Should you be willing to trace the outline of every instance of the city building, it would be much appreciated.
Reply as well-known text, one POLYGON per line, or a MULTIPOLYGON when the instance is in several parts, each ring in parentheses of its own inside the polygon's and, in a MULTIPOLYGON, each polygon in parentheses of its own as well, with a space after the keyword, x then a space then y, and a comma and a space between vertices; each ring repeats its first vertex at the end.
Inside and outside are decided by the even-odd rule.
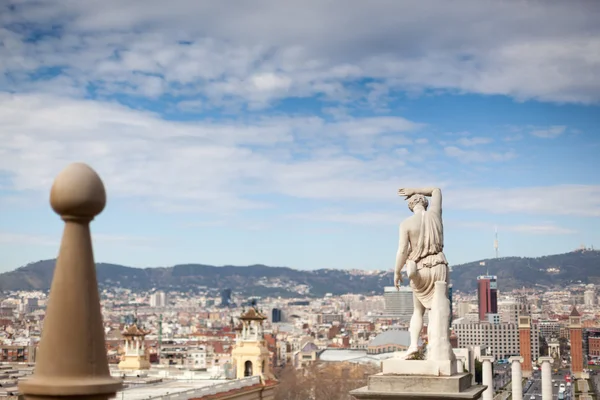
POLYGON ((409 286, 402 286, 398 289, 392 286, 393 287, 384 287, 384 291, 385 311, 386 315, 395 316, 411 316, 414 310, 413 295, 413 289, 409 286))
MULTIPOLYGON (((367 354, 376 354, 389 353, 397 351, 403 351, 407 350, 410 344, 410 333, 406 330, 394 329, 390 329, 379 334, 369 342, 367 349, 367 354)), ((419 338, 419 346, 422 344, 419 338)))
POLYGON ((571 372, 577 378, 581 378, 583 371, 583 352, 582 333, 581 316, 575 306, 574 306, 569 317, 570 344, 571 360, 571 372))
POLYGON ((520 314, 527 315, 531 315, 531 303, 523 302, 522 298, 507 300, 498 302, 498 311, 500 315, 500 321, 504 323, 512 323, 516 325, 518 324, 518 318, 520 314))
POLYGON ((559 321, 555 320, 540 320, 538 323, 539 330, 541 336, 548 340, 552 338, 560 338, 560 333, 561 325, 559 321))
MULTIPOLYGON (((520 333, 517 325, 502 323, 495 324, 483 322, 470 322, 465 319, 456 319, 453 324, 452 327, 458 339, 458 348, 467 348, 477 346, 487 349, 490 355, 497 359, 503 359, 520 354, 520 333)), ((527 348, 537 350, 531 352, 533 357, 539 357, 539 341, 535 335, 530 338, 530 342, 527 348)))
POLYGON ((282 321, 282 310, 278 308, 273 308, 271 314, 271 322, 274 323, 278 323, 282 321))
POLYGON ((589 289, 584 292, 584 305, 587 306, 594 306, 596 303, 596 293, 594 289, 589 289))
POLYGON ((119 370, 124 371, 134 371, 133 373, 139 375, 139 371, 151 369, 148 354, 144 340, 146 335, 151 332, 142 329, 136 321, 131 325, 126 327, 122 334, 124 338, 124 353, 121 361, 118 365, 119 370))
POLYGON ((477 277, 478 297, 478 305, 479 321, 486 321, 487 319, 486 314, 498 314, 497 293, 497 276, 483 275, 477 277))
POLYGON ((223 289, 221 292, 221 307, 229 307, 231 303, 231 300, 232 290, 228 288, 227 289, 223 289))
POLYGON ((533 360, 537 360, 539 356, 539 342, 533 345, 532 341, 539 338, 539 332, 532 332, 531 317, 527 315, 523 315, 519 317, 518 331, 519 335, 519 355, 523 358, 522 367, 522 377, 528 378, 532 376, 533 370, 533 366, 532 364, 533 360), (536 354, 534 350, 538 350, 538 354, 536 354))
POLYGON ((457 303, 457 316, 458 318, 462 318, 466 316, 467 314, 471 313, 472 303, 466 301, 462 301, 457 303))
POLYGON ((235 345, 232 352, 233 365, 236 372, 237 379, 254 376, 259 376, 263 379, 273 379, 270 368, 270 354, 264 336, 264 332, 263 323, 267 318, 255 308, 250 308, 239 317, 241 324, 238 328, 238 332, 235 345))
POLYGON ((162 292, 157 292, 150 295, 150 300, 149 302, 151 307, 166 307, 167 305, 167 297, 166 293, 161 291, 162 292))

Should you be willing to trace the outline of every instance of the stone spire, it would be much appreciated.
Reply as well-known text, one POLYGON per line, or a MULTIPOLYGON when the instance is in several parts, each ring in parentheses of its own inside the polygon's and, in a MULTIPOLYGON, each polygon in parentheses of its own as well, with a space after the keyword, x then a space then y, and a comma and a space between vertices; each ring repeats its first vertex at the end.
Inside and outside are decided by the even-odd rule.
POLYGON ((65 223, 59 254, 57 259, 33 377, 19 382, 19 387, 26 399, 37 399, 41 397, 51 397, 55 398, 76 396, 81 400, 87 398, 97 400, 112 398, 122 385, 118 380, 111 378, 108 366, 102 318, 89 224, 105 207, 106 197, 104 186, 98 175, 88 165, 77 163, 70 165, 57 176, 51 190, 50 201, 52 207, 65 223))

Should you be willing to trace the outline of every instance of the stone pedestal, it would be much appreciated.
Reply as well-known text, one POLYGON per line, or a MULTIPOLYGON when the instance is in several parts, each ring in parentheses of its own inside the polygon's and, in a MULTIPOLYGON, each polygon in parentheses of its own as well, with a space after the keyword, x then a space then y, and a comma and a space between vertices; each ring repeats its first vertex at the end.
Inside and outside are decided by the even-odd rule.
POLYGON ((485 389, 485 386, 471 386, 471 375, 463 373, 450 376, 403 375, 386 374, 381 373, 369 377, 367 386, 350 392, 351 395, 360 400, 365 399, 387 399, 391 400, 410 399, 430 400, 437 399, 479 399, 482 393, 485 389))
POLYGON ((448 376, 455 375, 458 373, 463 371, 457 371, 456 361, 446 360, 448 361, 420 360, 406 360, 395 358, 391 358, 382 361, 382 368, 383 374, 419 375, 438 376, 448 376))
POLYGON ((554 361, 552 357, 541 357, 537 360, 541 365, 542 392, 542 400, 553 400, 552 374, 552 370, 551 363, 554 361))
POLYGON ((519 356, 514 356, 509 358, 509 362, 511 362, 512 386, 512 400, 523 400, 522 374, 521 367, 521 363, 523 362, 523 358, 519 356))

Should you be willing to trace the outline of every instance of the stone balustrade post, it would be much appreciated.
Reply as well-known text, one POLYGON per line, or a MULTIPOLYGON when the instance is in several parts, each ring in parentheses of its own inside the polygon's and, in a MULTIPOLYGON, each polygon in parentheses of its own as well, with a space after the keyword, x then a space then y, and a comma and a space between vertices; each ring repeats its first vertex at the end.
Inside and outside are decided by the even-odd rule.
POLYGON ((493 400, 494 396, 494 384, 493 379, 492 364, 494 361, 494 356, 481 356, 482 366, 482 384, 488 387, 485 390, 482 395, 482 400, 493 400))
POLYGON ((554 361, 552 357, 541 357, 537 360, 541 365, 542 392, 542 400, 553 400, 552 377, 552 370, 551 363, 554 361))
POLYGON ((522 371, 521 363, 523 362, 523 357, 518 356, 514 356, 509 358, 511 365, 512 385, 511 383, 512 391, 512 400, 523 400, 522 371))
POLYGON ((27 400, 53 399, 104 400, 114 397, 117 391, 122 388, 122 383, 111 377, 108 365, 96 274, 89 224, 105 207, 106 197, 104 186, 98 175, 86 164, 76 163, 70 165, 56 177, 50 193, 50 203, 55 212, 60 215, 65 223, 61 244, 55 267, 34 373, 30 378, 19 381, 19 389, 27 400))
POLYGON ((466 359, 465 357, 457 356, 456 357, 457 369, 457 373, 463 373, 465 369, 465 363, 466 359))

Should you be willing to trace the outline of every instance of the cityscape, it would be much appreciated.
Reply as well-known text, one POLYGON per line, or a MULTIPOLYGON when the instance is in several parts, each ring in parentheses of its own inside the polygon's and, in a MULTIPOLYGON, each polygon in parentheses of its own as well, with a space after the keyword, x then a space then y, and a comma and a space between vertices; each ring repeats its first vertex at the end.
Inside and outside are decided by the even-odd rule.
POLYGON ((1 0, 0 5, 0 400, 600 400, 600 0, 325 0, 1 0))
MULTIPOLYGON (((140 399, 149 394, 154 398, 167 398, 167 393, 202 391, 249 376, 274 379, 291 372, 305 370, 312 365, 325 365, 338 373, 339 380, 357 368, 373 371, 380 369, 380 362, 409 347, 408 327, 413 311, 413 292, 410 286, 402 286, 399 290, 391 286, 372 296, 349 294, 339 296, 328 294, 319 298, 304 295, 305 288, 297 288, 297 298, 242 296, 233 288, 221 288, 216 296, 173 291, 140 291, 117 287, 100 290, 107 355, 112 375, 122 377, 132 386, 120 394, 121 398, 140 399), (255 345, 265 363, 260 372, 247 370, 236 373, 239 345, 246 341, 255 345)), ((494 360, 494 389, 497 394, 510 393, 511 373, 509 359, 516 356, 527 357, 522 365, 522 375, 529 380, 524 389, 524 396, 541 398, 539 357, 551 356, 555 396, 571 399, 571 384, 575 378, 587 374, 594 380, 596 364, 600 364, 600 294, 595 285, 581 283, 547 290, 525 289, 502 291, 502 278, 486 274, 476 277, 477 290, 470 292, 450 291, 452 316, 450 339, 455 352, 460 355, 467 349, 465 367, 480 383, 482 378, 478 361, 481 356, 492 356, 494 360)), ((18 396, 17 380, 30 374, 35 363, 49 291, 4 291, 1 303, 0 360, 3 370, 2 393, 9 398, 18 396)), ((421 334, 421 341, 427 342, 427 328, 421 334)), ((573 253, 596 251, 582 247, 573 253)), ((482 272, 486 272, 485 262, 481 262, 482 272)))

